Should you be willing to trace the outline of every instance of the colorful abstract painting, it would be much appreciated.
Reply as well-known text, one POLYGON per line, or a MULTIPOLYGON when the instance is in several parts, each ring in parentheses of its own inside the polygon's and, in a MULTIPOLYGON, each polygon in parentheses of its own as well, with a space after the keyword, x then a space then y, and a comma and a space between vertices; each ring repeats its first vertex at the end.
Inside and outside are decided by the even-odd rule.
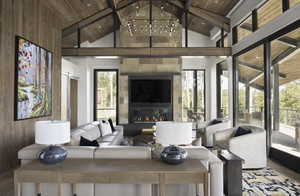
POLYGON ((16 40, 16 98, 15 119, 18 120, 47 116, 51 115, 52 109, 52 53, 45 49, 21 37, 17 37, 16 40))

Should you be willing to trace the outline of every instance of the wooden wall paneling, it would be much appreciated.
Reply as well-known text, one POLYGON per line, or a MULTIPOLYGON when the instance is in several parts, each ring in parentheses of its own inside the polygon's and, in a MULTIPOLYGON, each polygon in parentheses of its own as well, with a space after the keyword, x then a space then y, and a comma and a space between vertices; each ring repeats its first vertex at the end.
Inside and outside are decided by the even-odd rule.
POLYGON ((21 148, 34 142, 34 123, 36 120, 55 119, 60 119, 60 88, 61 52, 61 28, 55 13, 48 8, 46 1, 36 0, 1 0, 0 3, 0 85, 0 168, 0 174, 17 166, 18 162, 17 157, 17 151, 21 148), (53 52, 52 94, 53 104, 52 117, 34 119, 18 121, 14 121, 14 106, 15 56, 15 35, 21 36, 53 52))

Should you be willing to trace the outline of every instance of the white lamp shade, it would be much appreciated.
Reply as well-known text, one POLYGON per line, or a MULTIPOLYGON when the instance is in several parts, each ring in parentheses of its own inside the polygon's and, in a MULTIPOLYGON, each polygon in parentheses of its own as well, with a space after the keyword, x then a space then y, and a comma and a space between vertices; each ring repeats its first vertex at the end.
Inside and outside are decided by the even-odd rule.
POLYGON ((70 140, 70 122, 68 121, 37 121, 35 124, 35 143, 40 144, 48 145, 52 145, 68 143, 70 140))
POLYGON ((158 143, 164 146, 173 145, 180 145, 191 144, 192 142, 192 123, 184 122, 159 122, 157 123, 156 124, 156 143, 158 143))

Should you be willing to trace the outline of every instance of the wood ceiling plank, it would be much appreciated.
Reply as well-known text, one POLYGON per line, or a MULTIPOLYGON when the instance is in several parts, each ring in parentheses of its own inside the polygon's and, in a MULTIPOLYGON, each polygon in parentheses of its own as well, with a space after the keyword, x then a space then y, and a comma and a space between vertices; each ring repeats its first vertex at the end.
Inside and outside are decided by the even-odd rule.
MULTIPOLYGON (((200 8, 192 7, 189 8, 189 13, 196 16, 201 18, 213 24, 214 25, 224 29, 226 32, 230 32, 230 23, 229 25, 230 20, 229 18, 213 13, 200 8)), ((167 1, 167 2, 182 9, 184 9, 184 5, 178 1, 168 0, 167 1)))
POLYGON ((77 31, 78 28, 83 28, 95 22, 96 21, 101 19, 111 14, 112 14, 113 10, 111 8, 107 8, 103 10, 102 10, 95 14, 90 16, 90 17, 84 19, 79 22, 75 23, 68 27, 64 29, 62 33, 63 37, 67 36, 77 31))

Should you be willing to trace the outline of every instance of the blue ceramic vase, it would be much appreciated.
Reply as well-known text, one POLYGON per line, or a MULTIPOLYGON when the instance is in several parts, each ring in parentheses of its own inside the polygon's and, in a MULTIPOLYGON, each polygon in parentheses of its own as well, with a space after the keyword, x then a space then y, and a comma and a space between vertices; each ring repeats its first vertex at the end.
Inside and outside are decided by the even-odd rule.
POLYGON ((174 164, 174 165, 183 163, 186 160, 187 156, 187 151, 182 148, 172 145, 171 146, 165 147, 163 151, 161 152, 160 156, 162 161, 169 164, 174 164))
POLYGON ((65 160, 67 156, 67 152, 64 148, 59 146, 55 146, 51 145, 42 150, 39 155, 39 159, 42 163, 49 164, 56 164, 61 162, 65 160))

